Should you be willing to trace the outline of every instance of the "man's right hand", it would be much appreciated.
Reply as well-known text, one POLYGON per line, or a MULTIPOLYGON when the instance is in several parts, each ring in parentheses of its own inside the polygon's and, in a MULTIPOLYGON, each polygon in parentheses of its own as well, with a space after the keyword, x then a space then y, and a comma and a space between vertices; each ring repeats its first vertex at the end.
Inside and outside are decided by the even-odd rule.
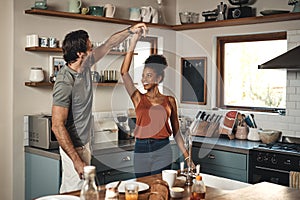
POLYGON ((75 170, 76 170, 78 174, 80 179, 84 179, 84 167, 86 166, 85 161, 84 163, 81 159, 77 161, 75 161, 73 162, 75 170))

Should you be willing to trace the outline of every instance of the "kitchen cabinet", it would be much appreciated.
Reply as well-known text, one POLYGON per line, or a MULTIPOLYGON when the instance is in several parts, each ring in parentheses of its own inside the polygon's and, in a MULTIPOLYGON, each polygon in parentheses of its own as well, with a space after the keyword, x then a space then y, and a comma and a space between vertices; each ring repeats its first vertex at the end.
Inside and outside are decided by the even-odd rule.
MULTIPOLYGON (((166 29, 178 31, 196 29, 214 28, 219 27, 234 26, 254 24, 266 23, 283 21, 298 20, 300 19, 300 13, 288 13, 284 14, 277 14, 265 16, 250 17, 244 18, 215 21, 203 22, 191 24, 177 25, 166 25, 147 23, 146 24, 150 27, 162 29, 166 29)), ((66 12, 56 11, 50 10, 32 9, 30 10, 26 10, 25 13, 26 14, 40 15, 57 17, 70 18, 84 20, 95 21, 99 22, 112 23, 128 25, 136 24, 138 22, 124 19, 108 18, 104 17, 87 15, 77 14, 66 12)))
POLYGON ((61 182, 61 171, 60 160, 53 158, 40 155, 33 153, 26 152, 25 155, 25 200, 31 200, 38 197, 48 195, 54 194, 58 194, 61 182))
MULTIPOLYGON (((132 149, 127 151, 122 151, 110 153, 100 154, 94 154, 92 160, 92 165, 96 165, 97 178, 98 183, 102 185, 111 182, 121 180, 125 180, 135 178, 133 163, 134 153, 132 149)), ((180 163, 182 159, 181 154, 179 154, 179 150, 177 144, 172 144, 171 146, 173 154, 172 169, 179 169, 180 163)))
POLYGON ((192 152, 192 158, 195 164, 200 164, 201 168, 201 172, 209 174, 227 178, 236 180, 244 182, 248 182, 248 154, 237 153, 219 150, 212 149, 208 149, 201 147, 193 147, 192 152))
POLYGON ((92 165, 96 165, 96 171, 99 184, 105 184, 112 181, 134 178, 133 165, 133 151, 120 151, 122 152, 117 152, 113 153, 97 155, 94 154, 92 160, 92 165))

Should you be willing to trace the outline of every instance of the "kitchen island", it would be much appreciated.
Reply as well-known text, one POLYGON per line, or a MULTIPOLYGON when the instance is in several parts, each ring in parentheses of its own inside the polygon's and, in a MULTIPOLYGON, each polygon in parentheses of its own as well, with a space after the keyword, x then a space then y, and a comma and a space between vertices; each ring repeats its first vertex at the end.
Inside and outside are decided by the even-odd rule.
MULTIPOLYGON (((240 189, 232 190, 223 190, 218 188, 212 187, 207 186, 206 196, 205 200, 238 200, 242 199, 253 200, 268 200, 272 199, 285 200, 300 200, 300 192, 299 190, 271 183, 265 182, 252 185, 240 189)), ((137 181, 145 183, 151 186, 151 184, 157 180, 161 180, 161 174, 154 175, 138 178, 137 181)), ((185 191, 183 195, 183 200, 188 200, 190 197, 191 186, 185 186, 183 182, 177 179, 175 186, 184 187, 185 191)), ((139 193, 139 200, 144 200, 148 199, 149 194, 151 190, 148 190, 143 192, 139 193)), ((105 185, 100 186, 99 199, 105 199, 105 185)), ((65 193, 71 195, 79 196, 81 191, 74 191, 76 192, 65 193)), ((125 199, 125 195, 122 193, 120 193, 119 198, 121 200, 125 199)))
MULTIPOLYGON (((249 150, 261 143, 244 140, 230 140, 227 138, 217 138, 195 137, 193 139, 193 146, 197 152, 194 156, 197 156, 200 148, 202 152, 205 148, 213 152, 207 155, 211 155, 214 154, 215 157, 214 162, 218 162, 219 158, 224 158, 225 161, 220 162, 223 166, 222 168, 218 168, 210 162, 201 163, 201 172, 241 181, 248 182, 248 158, 249 150), (235 168, 231 168, 233 157, 227 157, 233 154, 244 157, 244 159, 234 159, 235 164, 235 168), (223 153, 220 157, 215 151, 223 153), (243 167, 238 168, 236 167, 242 165, 243 167), (207 170, 215 170, 211 172, 207 170)), ((32 199, 44 195, 58 193, 61 180, 60 157, 58 150, 47 150, 34 147, 25 147, 26 159, 26 189, 26 199, 32 199), (41 181, 47 183, 47 185, 40 185, 41 181), (49 176, 43 175, 46 170, 49 176), (40 163, 48 163, 41 166, 40 163)), ((96 166, 99 185, 103 185, 116 180, 124 180, 134 178, 133 165, 133 158, 134 140, 127 140, 125 141, 121 141, 102 143, 92 145, 93 154, 92 165, 96 166)), ((171 141, 174 157, 173 161, 174 169, 179 169, 179 162, 182 161, 180 152, 174 140, 171 141)), ((195 158, 195 164, 198 164, 198 158, 195 158)))

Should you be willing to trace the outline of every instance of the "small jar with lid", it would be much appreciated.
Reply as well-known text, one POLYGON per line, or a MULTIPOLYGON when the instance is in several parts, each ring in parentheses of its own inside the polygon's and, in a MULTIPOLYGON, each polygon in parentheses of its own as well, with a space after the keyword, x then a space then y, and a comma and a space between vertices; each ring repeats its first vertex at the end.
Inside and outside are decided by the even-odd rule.
POLYGON ((29 80, 32 82, 40 82, 44 80, 44 73, 41 67, 32 67, 30 71, 30 75, 29 80))

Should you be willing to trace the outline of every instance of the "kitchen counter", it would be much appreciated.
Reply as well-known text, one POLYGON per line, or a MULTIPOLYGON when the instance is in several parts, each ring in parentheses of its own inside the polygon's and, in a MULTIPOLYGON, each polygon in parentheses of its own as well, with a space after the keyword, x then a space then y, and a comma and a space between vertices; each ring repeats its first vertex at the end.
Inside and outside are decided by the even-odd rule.
MULTIPOLYGON (((266 200, 273 199, 296 200, 300 199, 300 194, 299 190, 271 183, 265 182, 260 183, 245 187, 240 189, 232 190, 223 190, 219 188, 207 186, 206 196, 205 200, 237 200, 241 199, 254 200, 266 200)), ((145 183, 150 186, 155 180, 160 179, 161 181, 161 174, 154 175, 138 178, 137 181, 145 183)), ((181 200, 186 200, 190 199, 191 186, 185 186, 183 182, 178 181, 178 178, 174 186, 184 187, 185 189, 184 196, 181 200)), ((149 191, 149 190, 139 193, 139 200, 144 200, 148 199, 149 191)), ((103 184, 100 188, 99 199, 104 199, 105 195, 105 187, 103 184)), ((80 195, 80 191, 75 191, 67 194, 78 196, 80 195)), ((125 199, 124 194, 120 192, 119 198, 120 200, 125 199)))
POLYGON ((45 157, 50 158, 57 160, 58 160, 62 159, 60 157, 59 150, 57 149, 51 150, 43 149, 35 147, 25 146, 24 148, 26 153, 30 153, 38 155, 45 157))
POLYGON ((211 149, 220 150, 237 153, 248 154, 250 149, 252 149, 262 143, 260 142, 255 142, 247 140, 237 140, 239 139, 230 140, 227 138, 219 137, 221 138, 214 138, 202 137, 196 136, 198 137, 193 137, 193 146, 199 147, 203 147, 211 149))
MULTIPOLYGON (((254 142, 246 140, 230 140, 227 138, 212 138, 200 137, 196 136, 198 137, 193 137, 193 146, 210 148, 218 150, 222 150, 232 152, 239 153, 248 154, 249 150, 258 145, 262 143, 258 142, 254 142)), ((103 143, 93 144, 92 147, 93 154, 102 155, 100 154, 115 153, 125 151, 130 151, 134 149, 134 139, 129 140, 124 140, 120 141, 103 143)), ((39 148, 26 146, 25 148, 25 152, 31 153, 47 157, 54 159, 60 160, 59 149, 49 150, 39 148)), ((171 140, 171 144, 177 143, 173 140, 171 140)))

